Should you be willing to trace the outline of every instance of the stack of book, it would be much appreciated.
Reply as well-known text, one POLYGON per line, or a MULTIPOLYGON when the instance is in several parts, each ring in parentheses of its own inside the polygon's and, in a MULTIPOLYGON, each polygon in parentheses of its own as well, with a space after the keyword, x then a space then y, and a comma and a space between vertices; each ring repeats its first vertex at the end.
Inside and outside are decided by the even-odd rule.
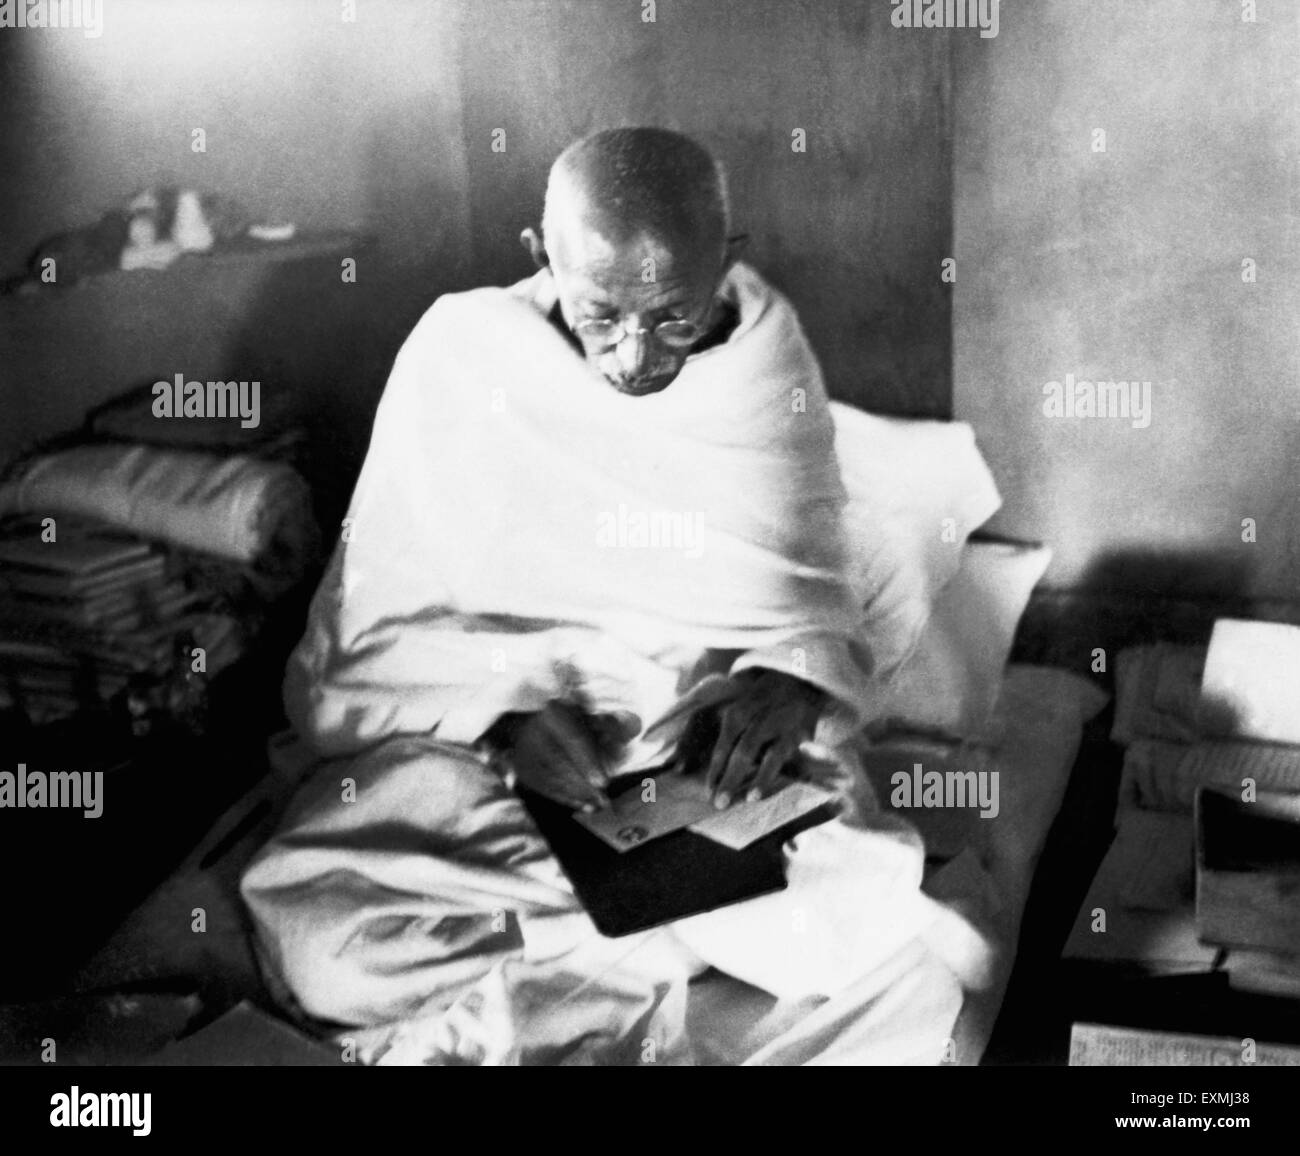
POLYGON ((1084 900, 1064 952, 1066 960, 1122 966, 1113 973, 1157 977, 1171 997, 1158 1003, 1151 985, 1074 1025, 1071 1064, 1300 1064, 1300 920, 1295 911, 1300 885, 1300 627, 1285 623, 1222 618, 1215 622, 1208 648, 1159 644, 1121 652, 1114 740, 1127 743, 1115 837, 1084 900))
POLYGON ((52 524, 31 518, 11 523, 0 530, 0 705, 21 706, 36 722, 73 713, 80 707, 108 702, 136 676, 164 674, 173 660, 177 634, 196 599, 181 576, 169 572, 168 556, 155 545, 94 522, 61 516, 52 524))

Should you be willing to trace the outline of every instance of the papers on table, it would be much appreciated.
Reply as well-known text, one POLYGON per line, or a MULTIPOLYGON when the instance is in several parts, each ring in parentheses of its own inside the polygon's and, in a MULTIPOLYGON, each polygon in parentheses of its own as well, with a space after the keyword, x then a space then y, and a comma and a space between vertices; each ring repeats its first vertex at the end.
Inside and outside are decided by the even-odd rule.
POLYGON ((1279 623, 1221 619, 1214 624, 1201 687, 1201 723, 1205 732, 1265 742, 1300 744, 1300 627, 1279 623))

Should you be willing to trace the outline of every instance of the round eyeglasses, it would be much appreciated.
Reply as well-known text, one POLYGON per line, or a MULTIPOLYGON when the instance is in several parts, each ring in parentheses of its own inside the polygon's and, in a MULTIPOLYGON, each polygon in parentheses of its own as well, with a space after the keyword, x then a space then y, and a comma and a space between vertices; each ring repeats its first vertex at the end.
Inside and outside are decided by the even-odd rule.
POLYGON ((599 347, 610 347, 620 343, 629 333, 650 333, 664 345, 676 348, 686 348, 694 344, 703 334, 703 328, 690 320, 669 320, 661 322, 652 328, 627 326, 624 322, 607 319, 590 319, 578 323, 574 328, 575 334, 583 341, 599 347))

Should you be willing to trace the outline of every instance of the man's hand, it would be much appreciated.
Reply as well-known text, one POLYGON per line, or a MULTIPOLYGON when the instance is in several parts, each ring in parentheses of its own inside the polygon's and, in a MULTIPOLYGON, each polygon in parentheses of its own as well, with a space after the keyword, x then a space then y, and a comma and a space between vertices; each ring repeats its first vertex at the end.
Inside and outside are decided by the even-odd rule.
POLYGON ((539 712, 515 717, 506 743, 516 778, 531 790, 571 807, 588 811, 602 809, 609 805, 605 791, 609 756, 630 736, 618 716, 592 716, 571 703, 551 702, 539 712))
POLYGON ((815 686, 781 672, 753 668, 732 677, 743 689, 738 697, 718 707, 719 729, 706 774, 706 783, 714 793, 715 805, 722 810, 744 792, 747 799, 757 799, 770 792, 780 772, 795 756, 801 743, 811 738, 817 722, 828 701, 828 696, 815 686))

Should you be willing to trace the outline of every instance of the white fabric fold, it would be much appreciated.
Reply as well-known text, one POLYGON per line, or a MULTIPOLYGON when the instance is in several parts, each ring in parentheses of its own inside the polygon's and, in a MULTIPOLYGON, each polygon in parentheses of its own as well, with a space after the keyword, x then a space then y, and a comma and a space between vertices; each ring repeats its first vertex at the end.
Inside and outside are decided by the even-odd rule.
POLYGON ((611 389, 573 350, 547 318, 546 274, 509 290, 485 289, 442 298, 428 311, 398 355, 336 553, 313 603, 308 629, 289 669, 285 699, 294 726, 323 753, 346 754, 394 733, 436 733, 445 740, 472 741, 504 710, 531 710, 568 689, 586 697, 595 709, 628 711, 648 723, 704 673, 765 664, 822 686, 851 712, 859 710, 871 659, 857 631, 860 614, 848 581, 841 516, 845 498, 834 450, 834 432, 820 372, 791 307, 750 269, 738 265, 723 288, 739 306, 740 323, 727 342, 688 360, 679 378, 661 394, 633 399, 611 389))

